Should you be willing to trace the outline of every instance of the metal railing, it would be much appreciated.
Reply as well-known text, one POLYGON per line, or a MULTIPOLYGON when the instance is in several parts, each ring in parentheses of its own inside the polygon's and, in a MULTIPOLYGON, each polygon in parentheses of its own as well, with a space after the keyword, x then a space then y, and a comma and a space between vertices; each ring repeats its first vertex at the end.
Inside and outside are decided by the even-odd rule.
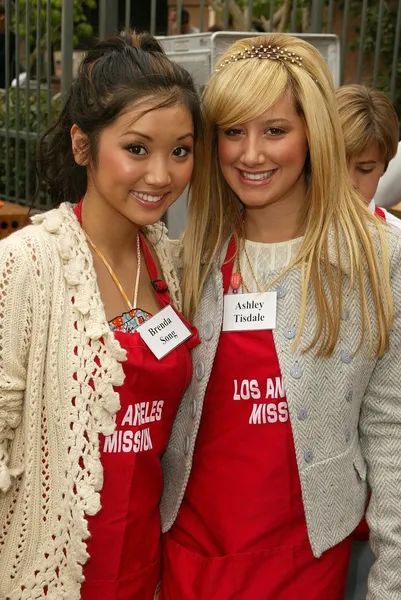
MULTIPOLYGON (((56 26, 54 20, 57 9, 52 0, 2 0, 5 7, 5 76, 4 91, 0 91, 0 198, 29 205, 32 201, 36 183, 33 159, 36 141, 58 113, 61 99, 73 80, 76 57, 74 49, 75 37, 86 9, 91 13, 93 34, 103 38, 125 28, 148 29, 152 34, 161 35, 182 33, 187 30, 185 8, 190 13, 190 26, 204 32, 212 29, 247 31, 282 31, 298 33, 336 33, 340 39, 340 82, 361 82, 385 90, 401 114, 401 0, 271 0, 202 0, 187 2, 178 0, 167 5, 167 1, 105 0, 64 0, 56 26), (58 77, 60 57, 54 58, 54 52, 61 51, 61 73, 58 77), (80 16, 76 14, 76 5, 83 7, 80 16)), ((39 208, 49 207, 48 199, 43 195, 35 202, 39 208)))

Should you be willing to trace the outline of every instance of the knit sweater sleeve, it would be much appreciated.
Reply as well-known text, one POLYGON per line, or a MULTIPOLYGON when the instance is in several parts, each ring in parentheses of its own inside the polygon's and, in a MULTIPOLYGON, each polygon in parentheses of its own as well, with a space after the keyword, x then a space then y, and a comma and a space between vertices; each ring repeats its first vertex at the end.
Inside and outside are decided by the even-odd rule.
POLYGON ((0 243, 0 492, 6 492, 10 488, 12 478, 20 475, 23 470, 22 465, 10 466, 9 461, 10 450, 15 430, 21 422, 22 407, 26 382, 27 362, 29 348, 31 328, 31 271, 34 267, 34 263, 30 259, 28 244, 19 235, 15 234, 0 243))
POLYGON ((368 468, 368 478, 372 493, 367 513, 367 520, 370 527, 370 540, 376 560, 370 573, 367 600, 399 600, 401 596, 401 400, 400 382, 401 368, 401 235, 391 234, 395 239, 395 248, 391 260, 391 278, 394 308, 394 321, 390 336, 390 346, 388 352, 378 361, 370 380, 362 406, 360 422, 361 441, 368 468))

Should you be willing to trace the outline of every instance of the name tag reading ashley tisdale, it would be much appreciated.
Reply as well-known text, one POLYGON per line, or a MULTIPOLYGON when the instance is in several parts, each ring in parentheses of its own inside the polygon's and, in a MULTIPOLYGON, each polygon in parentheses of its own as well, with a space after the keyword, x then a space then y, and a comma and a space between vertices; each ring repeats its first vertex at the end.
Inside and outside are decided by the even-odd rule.
POLYGON ((138 328, 137 330, 141 337, 157 359, 161 359, 185 341, 191 336, 191 332, 179 317, 172 307, 168 305, 138 328))
POLYGON ((271 330, 276 327, 277 296, 276 292, 234 294, 224 295, 224 300, 223 331, 271 330))

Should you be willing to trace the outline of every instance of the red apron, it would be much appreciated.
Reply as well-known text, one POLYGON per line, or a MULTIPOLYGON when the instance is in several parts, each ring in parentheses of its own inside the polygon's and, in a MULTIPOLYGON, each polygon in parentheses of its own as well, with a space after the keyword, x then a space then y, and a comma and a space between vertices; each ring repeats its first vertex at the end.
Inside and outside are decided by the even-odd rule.
MULTIPOLYGON (((101 459, 104 471, 104 482, 101 494, 101 510, 93 517, 88 517, 90 537, 87 543, 88 552, 90 557, 84 567, 85 580, 81 588, 81 600, 153 600, 161 575, 161 533, 159 510, 163 481, 160 459, 166 447, 178 406, 192 376, 192 364, 190 348, 198 343, 196 330, 180 315, 193 334, 191 338, 162 359, 158 361, 137 332, 130 333, 114 332, 116 338, 127 352, 127 359, 123 364, 125 379, 123 386, 116 388, 120 396, 121 407, 116 416, 116 431, 110 436, 99 435, 101 459)), ((157 268, 143 238, 142 248, 148 270, 162 308, 171 302, 165 285, 158 279, 157 268)), ((80 205, 75 211, 80 219, 80 205)))
MULTIPOLYGON (((201 425, 194 452, 192 471, 184 499, 174 526, 164 539, 164 558, 162 588, 162 600, 312 600, 343 600, 351 543, 349 538, 326 552, 318 559, 314 558, 308 538, 292 433, 284 387, 272 332, 268 331, 221 332, 215 360, 204 403, 201 425)), ((225 263, 222 268, 225 294, 229 288, 236 243, 231 239, 225 263)))

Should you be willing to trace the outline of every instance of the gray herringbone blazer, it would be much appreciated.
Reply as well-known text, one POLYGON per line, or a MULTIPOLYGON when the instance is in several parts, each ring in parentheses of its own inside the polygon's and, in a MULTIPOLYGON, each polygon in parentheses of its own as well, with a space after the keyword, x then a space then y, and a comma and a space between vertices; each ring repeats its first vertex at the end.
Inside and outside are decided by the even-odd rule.
MULTIPOLYGON (((310 293, 304 332, 300 349, 294 351, 292 346, 301 304, 301 272, 296 268, 282 278, 277 286, 278 303, 277 322, 274 337, 286 390, 310 543, 316 557, 342 540, 352 532, 362 518, 367 497, 367 479, 372 492, 368 513, 372 547, 377 559, 370 573, 368 600, 401 600, 401 232, 389 228, 389 244, 395 316, 389 351, 380 361, 370 355, 367 341, 354 356, 360 339, 361 321, 359 294, 355 291, 344 297, 340 338, 332 356, 327 359, 315 358, 311 352, 303 354, 301 349, 311 341, 315 327, 314 299, 310 293)), ((220 265, 216 263, 205 287, 195 324, 199 329, 202 342, 194 351, 194 378, 180 406, 164 460, 165 488, 161 506, 163 531, 171 527, 178 512, 190 473, 195 441, 201 418, 203 402, 219 339, 223 312, 223 292, 220 265)), ((368 310, 373 313, 373 300, 368 298, 368 310)), ((345 268, 343 278, 350 277, 345 268)))

